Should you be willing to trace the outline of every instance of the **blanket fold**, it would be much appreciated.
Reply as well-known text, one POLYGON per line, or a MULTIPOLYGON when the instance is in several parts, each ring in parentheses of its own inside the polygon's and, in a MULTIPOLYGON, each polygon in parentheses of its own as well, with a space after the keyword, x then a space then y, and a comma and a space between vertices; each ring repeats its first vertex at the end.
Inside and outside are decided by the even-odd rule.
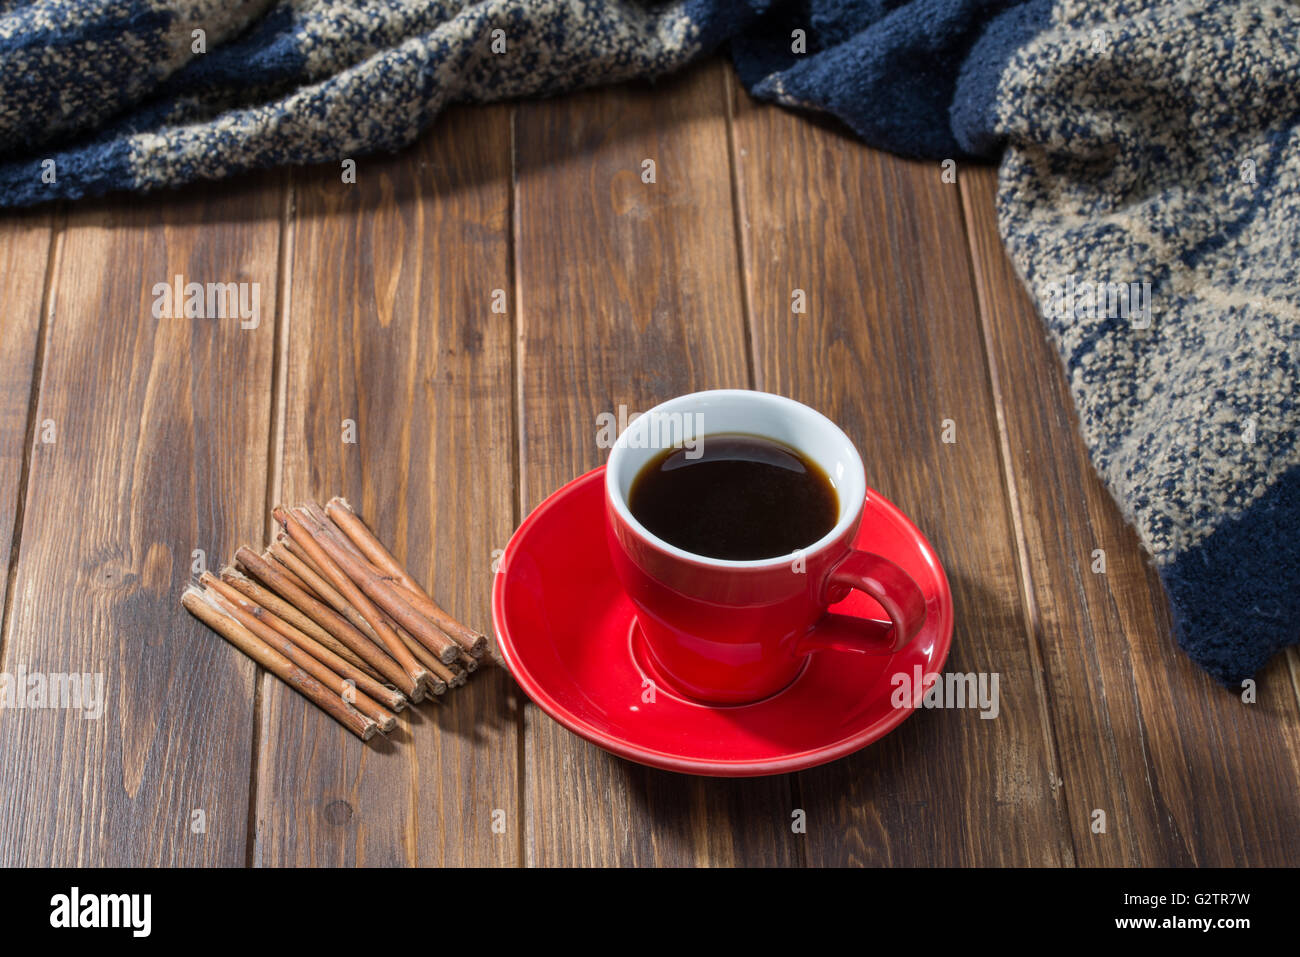
POLYGON ((371 0, 21 0, 0 3, 0 205, 12 206, 210 180, 276 164, 328 162, 408 145, 447 105, 543 94, 667 73, 720 48, 728 51, 746 88, 756 97, 835 115, 870 145, 926 159, 1000 158, 998 213, 1003 240, 1061 356, 1092 460, 1160 570, 1173 607, 1177 640, 1192 658, 1225 685, 1239 682, 1300 636, 1300 456, 1296 441, 1300 359, 1300 11, 1295 3, 1248 0, 513 0, 371 0))

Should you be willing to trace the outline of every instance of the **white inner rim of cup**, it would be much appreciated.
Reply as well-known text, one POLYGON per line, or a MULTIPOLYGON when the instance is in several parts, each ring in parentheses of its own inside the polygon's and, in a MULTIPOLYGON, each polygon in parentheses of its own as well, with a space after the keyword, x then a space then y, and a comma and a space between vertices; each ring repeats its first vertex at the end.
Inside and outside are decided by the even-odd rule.
POLYGON ((811 555, 843 534, 857 515, 866 496, 865 471, 857 449, 841 429, 822 414, 794 400, 774 394, 745 390, 711 390, 684 395, 664 402, 632 421, 618 438, 609 455, 605 479, 607 496, 623 521, 639 535, 663 551, 687 561, 721 568, 764 568, 786 564, 797 554, 811 555), (740 561, 714 558, 682 550, 653 534, 634 517, 626 503, 632 484, 643 467, 664 449, 707 440, 710 435, 741 433, 774 439, 801 452, 823 469, 836 490, 839 512, 835 526, 815 543, 789 554, 764 559, 740 561))

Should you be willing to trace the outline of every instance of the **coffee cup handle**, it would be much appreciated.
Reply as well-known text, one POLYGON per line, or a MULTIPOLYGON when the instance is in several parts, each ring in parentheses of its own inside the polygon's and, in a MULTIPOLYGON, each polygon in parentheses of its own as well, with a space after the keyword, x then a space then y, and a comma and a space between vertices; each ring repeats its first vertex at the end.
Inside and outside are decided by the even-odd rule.
POLYGON ((862 591, 879 603, 889 616, 888 621, 828 612, 819 619, 800 644, 800 652, 829 648, 871 654, 886 655, 898 652, 914 638, 925 622, 927 610, 924 595, 911 577, 896 564, 878 555, 858 550, 852 550, 834 565, 823 581, 822 602, 828 605, 843 598, 849 588, 862 591))

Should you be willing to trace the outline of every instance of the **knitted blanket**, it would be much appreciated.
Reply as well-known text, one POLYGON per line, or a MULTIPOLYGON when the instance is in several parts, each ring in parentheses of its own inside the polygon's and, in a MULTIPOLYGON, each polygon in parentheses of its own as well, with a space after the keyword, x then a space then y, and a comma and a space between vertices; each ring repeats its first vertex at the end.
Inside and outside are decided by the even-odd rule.
POLYGON ((298 0, 0 0, 0 206, 216 179, 273 164, 323 162, 408 145, 445 105, 548 93, 667 72, 725 45, 745 86, 757 97, 835 114, 871 145, 928 158, 1001 157, 998 209, 1002 236, 1060 352, 1094 463, 1158 565, 1172 604, 1178 641, 1191 657, 1224 683, 1239 682, 1300 635, 1300 451, 1297 447, 1300 289, 1300 9, 1288 2, 1111 0, 492 0, 460 2, 298 0))

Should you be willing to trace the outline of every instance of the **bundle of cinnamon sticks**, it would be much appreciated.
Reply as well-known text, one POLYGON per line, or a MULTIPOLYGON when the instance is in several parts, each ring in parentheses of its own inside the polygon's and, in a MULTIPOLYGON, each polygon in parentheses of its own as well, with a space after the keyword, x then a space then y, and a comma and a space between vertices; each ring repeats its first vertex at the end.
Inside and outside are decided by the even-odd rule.
POLYGON ((184 607, 257 663, 283 679, 364 740, 396 727, 396 714, 410 704, 463 685, 486 651, 486 637, 455 620, 412 578, 342 498, 335 497, 324 508, 313 502, 291 508, 276 507, 271 514, 280 528, 273 543, 261 554, 243 546, 235 553, 236 565, 222 568, 219 576, 207 572, 181 596, 184 607))

